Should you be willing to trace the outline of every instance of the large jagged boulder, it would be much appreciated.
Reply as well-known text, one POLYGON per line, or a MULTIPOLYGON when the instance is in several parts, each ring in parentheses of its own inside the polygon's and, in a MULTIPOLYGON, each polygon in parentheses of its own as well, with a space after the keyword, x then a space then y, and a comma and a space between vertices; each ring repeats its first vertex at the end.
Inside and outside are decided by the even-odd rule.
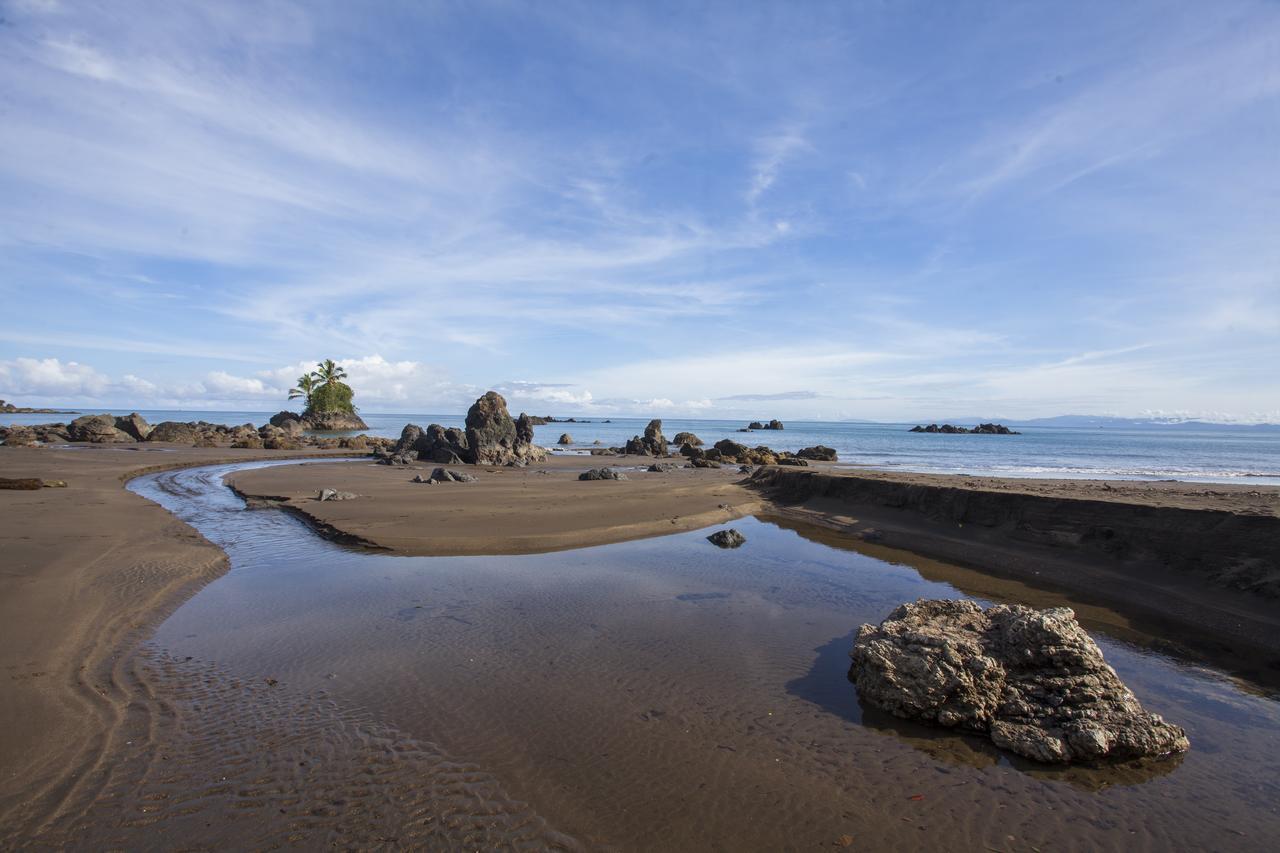
POLYGON ((368 425, 355 413, 342 411, 309 411, 300 419, 305 429, 316 431, 356 431, 369 429, 368 425))
POLYGON ((0 429, 0 436, 3 440, 3 445, 11 447, 24 447, 35 446, 38 440, 36 430, 19 425, 8 429, 0 429))
POLYGON ((625 453, 630 454, 652 456, 668 456, 668 443, 662 433, 662 420, 653 418, 646 427, 643 436, 636 436, 626 442, 625 453))
POLYGON ((750 454, 749 448, 744 445, 729 439, 724 439, 715 443, 714 449, 718 451, 722 460, 735 461, 747 461, 750 454))
POLYGON ((837 461, 837 452, 832 448, 821 445, 803 448, 797 451, 795 455, 800 458, 816 461, 823 461, 832 462, 837 461))
POLYGON ((689 445, 693 447, 701 447, 704 443, 702 439, 692 432, 683 431, 676 434, 672 440, 672 443, 678 446, 689 445))
POLYGON ((115 418, 115 425, 116 429, 124 432, 131 436, 135 441, 145 441, 150 433, 152 428, 140 414, 134 412, 129 415, 115 418))
POLYGON ((269 425, 286 428, 288 423, 295 423, 301 425, 302 416, 294 412, 286 410, 282 410, 269 419, 269 425))
POLYGON ((533 444, 533 424, 527 415, 522 414, 518 421, 511 417, 505 399, 497 392, 489 391, 475 402, 467 413, 465 438, 467 446, 465 461, 485 465, 509 465, 522 466, 546 459, 546 451, 533 444))
POLYGON ((108 413, 100 415, 88 415, 75 419, 68 425, 67 430, 70 440, 76 442, 105 443, 128 443, 136 440, 132 435, 116 427, 116 419, 108 413))
POLYGON ((403 428, 400 438, 385 455, 387 459, 394 459, 431 461, 443 464, 461 464, 469 460, 469 447, 465 432, 455 428, 446 428, 438 424, 430 424, 425 430, 414 424, 408 424, 403 428))
POLYGON ((180 422, 166 421, 155 425, 148 434, 148 441, 158 441, 189 445, 194 444, 197 438, 197 430, 192 424, 180 422))
POLYGON ((1068 607, 1040 611, 1020 605, 998 605, 985 610, 972 600, 922 600, 902 605, 878 626, 862 625, 853 646, 851 674, 862 700, 902 718, 987 734, 997 746, 1040 762, 1059 763, 1160 757, 1187 751, 1190 743, 1183 730, 1146 711, 1105 661, 1099 647, 1081 627, 1068 607))

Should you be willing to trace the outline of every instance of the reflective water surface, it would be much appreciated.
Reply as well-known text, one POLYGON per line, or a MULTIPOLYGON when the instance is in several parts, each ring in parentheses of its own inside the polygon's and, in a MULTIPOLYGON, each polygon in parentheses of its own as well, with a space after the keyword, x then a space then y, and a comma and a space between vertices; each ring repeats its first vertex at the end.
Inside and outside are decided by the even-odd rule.
MULTIPOLYGON (((152 692, 169 696, 179 741, 200 721, 202 774, 233 779, 204 799, 243 799, 256 816, 253 831, 224 830, 224 842, 310 844, 321 817, 360 807, 384 823, 325 829, 327 842, 396 847, 422 842, 632 849, 784 849, 851 844, 866 849, 1265 849, 1280 832, 1280 785, 1273 761, 1280 752, 1280 707, 1217 672, 1157 653, 1140 630, 1099 607, 1078 609, 1118 672, 1146 706, 1187 728, 1194 748, 1183 759, 1102 769, 1050 769, 1009 758, 981 738, 946 735, 863 708, 846 676, 852 633, 907 599, 964 596, 973 572, 842 541, 834 548, 831 535, 752 518, 736 521, 747 545, 725 552, 704 541, 705 531, 559 553, 516 557, 408 558, 358 551, 324 541, 294 518, 275 510, 249 510, 220 482, 227 466, 164 473, 135 480, 130 488, 170 509, 228 552, 232 569, 177 610, 148 643, 146 670, 152 692), (359 800, 382 797, 399 809, 405 788, 438 788, 390 817, 359 800), (358 781, 333 795, 335 782, 309 782, 310 761, 330 776, 358 781), (353 726, 377 727, 377 736, 335 735, 353 726), (331 728, 307 722, 320 713, 343 718, 331 728)), ((973 597, 1064 605, 1066 599, 1008 584, 977 582, 973 597)))

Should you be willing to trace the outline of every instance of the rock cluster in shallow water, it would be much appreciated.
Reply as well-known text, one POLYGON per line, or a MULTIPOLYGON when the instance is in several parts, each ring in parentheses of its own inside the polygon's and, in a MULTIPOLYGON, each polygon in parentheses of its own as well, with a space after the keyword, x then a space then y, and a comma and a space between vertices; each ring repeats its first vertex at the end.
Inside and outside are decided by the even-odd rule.
POLYGON ((1000 605, 986 609, 968 600, 922 600, 900 606, 878 626, 862 625, 853 646, 851 676, 862 700, 902 718, 986 734, 1001 748, 1041 762, 1059 763, 1158 757, 1187 751, 1190 742, 1182 729, 1145 710, 1104 659, 1099 648, 1066 607, 1039 611, 1019 605, 1000 605))

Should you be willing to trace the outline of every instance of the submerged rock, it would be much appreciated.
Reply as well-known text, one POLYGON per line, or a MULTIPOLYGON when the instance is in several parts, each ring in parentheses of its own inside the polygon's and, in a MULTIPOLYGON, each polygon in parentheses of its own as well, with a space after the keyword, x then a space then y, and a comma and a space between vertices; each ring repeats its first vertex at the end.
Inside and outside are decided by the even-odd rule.
POLYGON ((746 539, 740 532, 733 528, 718 531, 706 537, 709 541, 721 548, 736 548, 745 543, 746 539))
POLYGON ((862 625, 853 646, 851 675, 863 700, 902 718, 987 734, 997 746, 1038 761, 1056 763, 1159 757, 1187 751, 1190 743, 1183 730, 1144 710, 1067 607, 1040 611, 1020 605, 998 605, 985 610, 971 600, 922 600, 902 605, 878 626, 862 625))
POLYGON ((591 469, 580 474, 578 478, 581 481, 614 480, 627 480, 626 475, 611 468, 601 468, 599 469, 591 469))

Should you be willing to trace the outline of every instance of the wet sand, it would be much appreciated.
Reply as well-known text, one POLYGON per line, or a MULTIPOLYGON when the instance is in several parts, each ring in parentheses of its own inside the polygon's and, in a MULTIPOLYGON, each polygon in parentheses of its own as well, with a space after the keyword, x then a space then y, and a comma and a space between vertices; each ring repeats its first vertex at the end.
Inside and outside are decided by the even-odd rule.
MULTIPOLYGON (((130 743, 152 743, 152 755, 139 757, 139 774, 155 784, 132 805, 140 812, 186 813, 177 804, 214 802, 226 792, 194 770, 228 747, 251 768, 259 752, 243 746, 258 736, 285 758, 307 748, 289 745, 288 721, 310 708, 317 738, 365 754, 372 746, 410 756, 385 767, 365 767, 395 787, 447 767, 438 790, 466 802, 453 813, 473 815, 442 836, 427 830, 403 842, 478 843, 527 837, 531 843, 571 846, 484 773, 452 758, 410 730, 369 728, 370 720, 296 694, 284 697, 194 662, 170 659, 150 648, 135 654, 138 644, 176 606, 227 568, 224 553, 170 513, 122 488, 123 479, 142 469, 292 455, 283 452, 151 447, 146 449, 0 450, 0 476, 67 480, 69 488, 6 493, 0 521, 0 546, 7 557, 0 579, 0 656, 10 687, 0 694, 0 825, 26 839, 41 826, 84 827, 88 815, 110 811, 127 772, 130 743), (190 731, 204 709, 222 703, 226 727, 249 714, 253 737, 233 742, 224 727, 190 731), (157 753, 176 742, 155 739, 167 721, 189 753, 185 758, 157 753), (495 821, 477 820, 477 802, 508 802, 495 821), (157 776, 151 768, 173 757, 183 770, 157 776)), ((735 469, 646 473, 628 471, 627 482, 577 482, 575 471, 602 465, 626 466, 626 459, 556 458, 539 470, 479 469, 477 484, 410 484, 414 469, 345 463, 236 473, 240 490, 287 501, 321 523, 400 553, 535 553, 580 545, 629 540, 706 526, 760 510, 761 495, 743 486, 735 469), (319 504, 309 497, 324 486, 363 494, 360 500, 319 504), (453 533, 441 538, 437 528, 445 516, 453 533)), ((412 804, 392 796, 392 811, 362 813, 347 828, 365 838, 432 808, 429 797, 412 804)), ((346 777, 315 789, 345 800, 361 797, 362 786, 346 777)), ((347 837, 340 817, 315 815, 332 843, 347 837)), ((313 784, 304 778, 281 794, 287 808, 313 784)), ((493 757, 496 751, 459 734, 456 746, 493 757)), ((168 824, 175 840, 202 822, 192 817, 168 824)), ((276 765, 240 779, 247 789, 282 769, 276 765)), ((1172 495, 1166 486, 1159 500, 1213 500, 1213 495, 1172 495)), ((744 745, 764 721, 744 718, 744 745)), ((232 827, 222 837, 224 844, 253 838, 232 827)), ((1243 494, 1245 507, 1267 505, 1243 494)), ((540 690, 536 676, 525 692, 540 690)), ((863 833, 875 830, 859 817, 863 833)))
POLYGON ((0 826, 36 825, 55 814, 66 801, 85 794, 94 770, 110 750, 130 704, 125 669, 132 647, 183 600, 226 569, 226 554, 168 512, 124 489, 127 477, 147 470, 243 459, 338 455, 332 453, 202 449, 157 444, 136 448, 91 447, 64 449, 0 448, 0 476, 66 481, 66 488, 0 492, 0 676, 4 682, 0 699, 0 826))
POLYGON ((408 555, 437 556, 535 553, 609 543, 698 529, 753 513, 765 504, 758 493, 745 487, 736 467, 719 469, 681 469, 656 474, 642 470, 652 462, 641 457, 552 457, 542 464, 526 468, 455 467, 479 478, 473 483, 424 484, 411 482, 415 474, 427 478, 437 465, 387 466, 370 463, 267 468, 236 473, 228 481, 244 497, 275 503, 306 517, 328 536, 408 555), (615 467, 629 478, 624 481, 579 481, 576 476, 585 469, 605 466, 615 467), (324 487, 357 494, 354 500, 320 502, 316 496, 324 487))

